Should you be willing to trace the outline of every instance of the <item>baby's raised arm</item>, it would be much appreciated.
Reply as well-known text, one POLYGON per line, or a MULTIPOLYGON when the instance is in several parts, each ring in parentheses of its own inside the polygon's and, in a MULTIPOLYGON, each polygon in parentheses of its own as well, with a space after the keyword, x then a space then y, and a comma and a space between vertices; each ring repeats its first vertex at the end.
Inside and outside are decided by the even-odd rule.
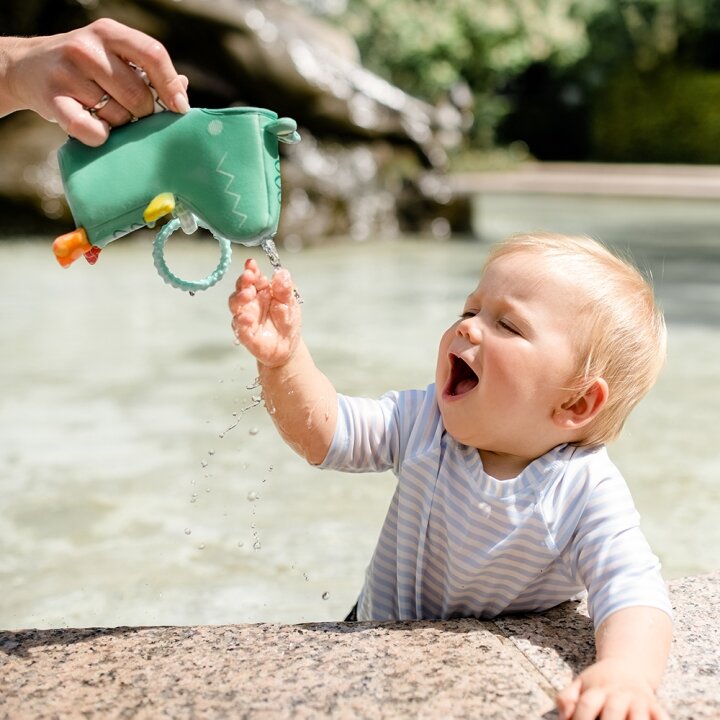
POLYGON ((236 337, 256 358, 264 403, 281 435, 292 448, 311 463, 318 464, 325 458, 334 434, 337 415, 337 395, 334 387, 327 378, 316 366, 301 336, 301 315, 299 305, 293 291, 291 276, 287 270, 278 270, 270 280, 260 270, 256 262, 251 259, 246 261, 245 269, 236 284, 236 289, 229 299, 229 306, 233 317, 232 324, 236 337))

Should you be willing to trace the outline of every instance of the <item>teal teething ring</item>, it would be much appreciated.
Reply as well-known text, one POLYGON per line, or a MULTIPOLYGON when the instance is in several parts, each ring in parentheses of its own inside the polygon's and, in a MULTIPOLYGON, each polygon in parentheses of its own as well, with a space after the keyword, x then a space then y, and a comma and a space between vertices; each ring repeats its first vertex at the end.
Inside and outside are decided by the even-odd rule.
POLYGON ((177 218, 173 218, 163 226, 157 235, 153 244, 153 253, 154 265, 162 279, 171 286, 184 291, 194 292, 208 289, 217 283, 225 274, 229 266, 232 253, 230 240, 216 234, 196 217, 197 224, 211 232, 218 242, 220 247, 220 260, 215 270, 203 279, 191 281, 180 278, 171 272, 165 260, 164 253, 165 245, 171 234, 181 227, 181 221, 177 218))

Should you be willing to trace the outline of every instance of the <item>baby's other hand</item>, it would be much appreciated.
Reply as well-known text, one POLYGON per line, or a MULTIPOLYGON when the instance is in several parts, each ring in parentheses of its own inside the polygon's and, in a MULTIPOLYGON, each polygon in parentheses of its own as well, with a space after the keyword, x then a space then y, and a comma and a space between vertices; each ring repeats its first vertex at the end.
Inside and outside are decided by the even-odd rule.
POLYGON ((300 340, 301 318, 299 306, 294 293, 290 273, 284 269, 277 270, 270 280, 261 272, 255 260, 249 258, 245 264, 245 270, 237 280, 235 292, 229 297, 229 306, 233 316, 232 327, 237 338, 257 359, 260 363, 269 367, 278 367, 285 364, 292 356, 300 340))
POLYGON ((560 720, 594 720, 601 717, 605 720, 669 720, 668 716, 662 708, 649 681, 633 667, 617 659, 607 658, 596 663, 585 670, 569 685, 560 692, 556 699, 560 720))

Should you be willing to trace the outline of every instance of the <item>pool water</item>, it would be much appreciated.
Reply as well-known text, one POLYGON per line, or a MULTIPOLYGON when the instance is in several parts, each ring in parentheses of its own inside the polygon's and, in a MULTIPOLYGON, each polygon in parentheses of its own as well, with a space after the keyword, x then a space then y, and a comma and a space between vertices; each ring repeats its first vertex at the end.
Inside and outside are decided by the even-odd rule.
MULTIPOLYGON (((395 484, 391 474, 346 475, 310 468, 280 441, 256 396, 254 360, 233 341, 226 301, 247 254, 270 268, 261 249, 236 248, 230 273, 216 287, 191 297, 165 285, 153 270, 150 237, 139 234, 107 247, 94 268, 80 262, 65 271, 57 267, 48 242, 21 240, 0 243, 0 391, 0 465, 3 477, 0 522, 0 628, 308 621, 342 619, 354 602, 395 484)), ((660 381, 631 417, 621 440, 611 446, 611 455, 627 477, 642 516, 643 527, 669 578, 717 569, 720 543, 720 442, 716 441, 720 406, 720 244, 683 238, 681 243, 646 241, 629 250, 652 271, 669 326, 669 359, 660 381)), ((437 339, 461 310, 464 297, 474 286, 488 246, 475 241, 403 241, 378 244, 343 243, 280 256, 292 272, 303 301, 305 338, 320 366, 343 392, 373 396, 391 388, 423 387, 433 379, 437 339)), ((203 276, 216 264, 217 248, 210 240, 172 240, 167 261, 180 276, 203 276)))

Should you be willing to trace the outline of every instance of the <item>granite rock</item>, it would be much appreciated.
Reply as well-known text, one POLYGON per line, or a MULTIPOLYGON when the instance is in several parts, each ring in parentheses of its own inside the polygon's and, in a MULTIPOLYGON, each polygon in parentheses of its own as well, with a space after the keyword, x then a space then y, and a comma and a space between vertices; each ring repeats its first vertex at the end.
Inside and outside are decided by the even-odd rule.
MULTIPOLYGON (((486 622, 468 619, 441 622, 270 624, 223 626, 29 630, 0 633, 0 717, 12 719, 37 718, 412 718, 556 718, 553 695, 594 658, 593 628, 583 603, 566 603, 543 614, 509 616, 486 622)), ((672 653, 660 694, 671 718, 720 718, 720 692, 717 681, 720 664, 720 571, 709 575, 673 581, 671 589, 676 616, 672 653)))

